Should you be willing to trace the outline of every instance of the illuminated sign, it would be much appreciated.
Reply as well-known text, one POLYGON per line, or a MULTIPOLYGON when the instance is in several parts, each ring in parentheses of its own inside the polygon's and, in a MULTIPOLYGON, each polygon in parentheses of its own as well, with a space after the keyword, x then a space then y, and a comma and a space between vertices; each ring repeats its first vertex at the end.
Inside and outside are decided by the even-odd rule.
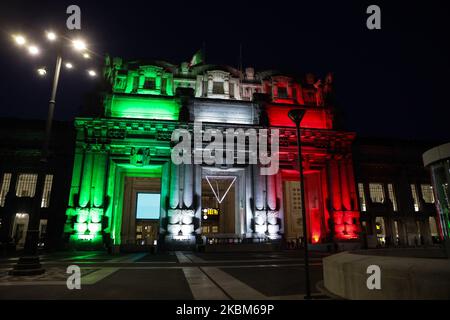
POLYGON ((207 219, 209 217, 215 217, 219 216, 220 212, 220 210, 215 208, 204 208, 203 210, 202 208, 203 218, 203 219, 207 219))

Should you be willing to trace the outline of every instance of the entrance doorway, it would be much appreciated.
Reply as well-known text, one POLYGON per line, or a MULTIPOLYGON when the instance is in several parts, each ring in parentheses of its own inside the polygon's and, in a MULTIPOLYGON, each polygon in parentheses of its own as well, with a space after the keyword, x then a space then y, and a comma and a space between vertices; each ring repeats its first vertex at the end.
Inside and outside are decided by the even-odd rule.
POLYGON ((136 245, 154 245, 156 240, 158 239, 159 222, 160 214, 160 193, 152 192, 137 192, 136 197, 136 245))
POLYGON ((236 189, 237 176, 204 176, 202 179, 202 188, 201 192, 202 196, 202 234, 208 236, 220 234, 236 235, 236 210, 237 206, 236 189))
POLYGON ((125 177, 124 193, 123 198, 122 235, 122 246, 121 250, 126 251, 134 251, 143 250, 148 246, 154 245, 159 236, 160 217, 161 205, 161 178, 131 177, 125 177))

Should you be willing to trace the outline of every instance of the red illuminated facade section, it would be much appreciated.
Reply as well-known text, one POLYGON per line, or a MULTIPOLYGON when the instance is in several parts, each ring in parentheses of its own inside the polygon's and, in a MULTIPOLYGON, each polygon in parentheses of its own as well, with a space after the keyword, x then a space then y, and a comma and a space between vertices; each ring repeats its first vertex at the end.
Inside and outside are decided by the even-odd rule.
MULTIPOLYGON (((284 77, 273 78, 271 87, 272 97, 271 102, 266 102, 263 108, 266 112, 268 125, 272 129, 278 129, 280 133, 280 178, 284 184, 299 181, 299 174, 297 162, 298 152, 295 126, 288 116, 288 112, 294 108, 303 108, 306 112, 301 124, 302 153, 304 173, 305 206, 307 219, 309 242, 314 244, 335 241, 358 239, 360 230, 360 217, 352 157, 351 146, 355 137, 355 133, 333 130, 333 115, 332 108, 326 101, 331 94, 330 83, 323 84, 307 78, 303 86, 293 83, 290 78, 284 77)), ((287 239, 296 232, 286 224, 292 224, 294 219, 288 217, 290 211, 297 208, 287 208, 289 200, 284 193, 285 234, 287 239)), ((293 192, 284 188, 285 193, 293 192)), ((330 82, 332 78, 326 78, 330 82)))

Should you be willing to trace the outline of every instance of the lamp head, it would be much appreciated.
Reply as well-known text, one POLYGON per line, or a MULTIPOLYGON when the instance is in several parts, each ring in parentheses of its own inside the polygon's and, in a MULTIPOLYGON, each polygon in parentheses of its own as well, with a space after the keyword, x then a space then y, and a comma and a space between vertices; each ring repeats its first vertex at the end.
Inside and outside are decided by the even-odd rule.
POLYGON ((305 113, 305 110, 303 109, 293 109, 289 111, 288 115, 291 120, 297 125, 299 125, 303 118, 305 113))

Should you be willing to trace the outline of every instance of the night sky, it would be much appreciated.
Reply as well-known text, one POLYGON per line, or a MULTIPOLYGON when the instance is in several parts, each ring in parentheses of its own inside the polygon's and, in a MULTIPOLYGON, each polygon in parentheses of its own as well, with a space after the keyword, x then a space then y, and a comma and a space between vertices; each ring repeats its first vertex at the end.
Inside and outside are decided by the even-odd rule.
POLYGON ((450 37, 449 33, 450 7, 445 1, 392 1, 388 2, 340 1, 235 1, 231 0, 219 1, 134 1, 123 1, 2 1, 0 12, 0 66, 2 71, 0 97, 0 117, 45 118, 50 91, 51 77, 39 78, 35 71, 36 67, 46 65, 54 67, 54 54, 45 42, 44 31, 49 28, 64 30, 67 17, 66 8, 71 4, 80 5, 82 13, 82 35, 99 57, 86 64, 79 58, 72 60, 77 70, 63 71, 57 98, 55 117, 59 120, 71 120, 79 113, 85 94, 95 89, 96 81, 87 77, 85 69, 93 64, 100 71, 103 54, 128 58, 145 58, 166 60, 175 64, 186 61, 205 43, 207 63, 238 65, 240 43, 243 48, 243 67, 251 66, 257 70, 274 69, 293 74, 312 72, 322 77, 329 71, 334 73, 338 106, 345 117, 345 128, 363 136, 402 138, 426 140, 450 140, 449 102, 450 82, 450 37), (11 42, 10 34, 19 31, 28 35, 44 48, 49 48, 39 57, 32 57, 11 42), (382 30, 371 31, 366 28, 366 9, 369 4, 379 4, 382 12, 382 30))

